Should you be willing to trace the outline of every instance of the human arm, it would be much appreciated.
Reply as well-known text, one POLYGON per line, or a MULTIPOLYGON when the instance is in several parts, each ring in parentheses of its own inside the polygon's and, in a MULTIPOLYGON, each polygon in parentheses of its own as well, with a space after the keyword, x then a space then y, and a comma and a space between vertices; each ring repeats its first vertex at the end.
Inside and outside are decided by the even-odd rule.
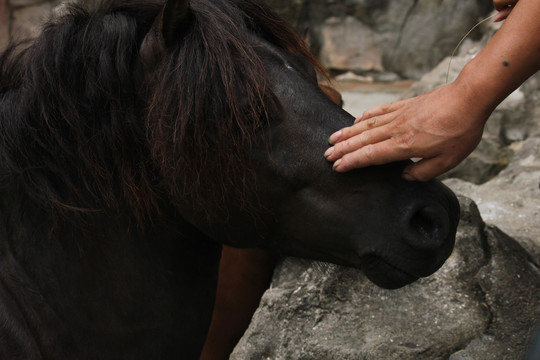
POLYGON ((453 168, 474 150, 481 138, 485 122, 498 104, 530 76, 540 69, 540 20, 540 1, 530 0, 520 0, 512 9, 511 14, 500 29, 484 48, 463 70, 455 81, 418 97, 383 105, 367 111, 355 121, 353 126, 342 129, 331 136, 330 141, 334 146, 328 149, 325 155, 329 161, 333 161, 335 171, 342 172, 355 168, 420 157, 420 161, 405 168, 403 177, 409 180, 428 180, 453 168))

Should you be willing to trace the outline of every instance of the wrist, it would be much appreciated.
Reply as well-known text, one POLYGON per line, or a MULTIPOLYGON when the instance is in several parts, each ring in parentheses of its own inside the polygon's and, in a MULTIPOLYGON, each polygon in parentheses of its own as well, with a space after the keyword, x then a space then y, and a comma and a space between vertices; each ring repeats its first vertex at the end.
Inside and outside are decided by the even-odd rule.
POLYGON ((488 72, 480 70, 477 65, 483 66, 480 64, 476 64, 474 60, 467 64, 458 77, 452 85, 456 88, 457 94, 467 102, 470 109, 477 113, 482 114, 487 118, 504 99, 508 94, 508 89, 497 83, 497 79, 491 78, 488 72))

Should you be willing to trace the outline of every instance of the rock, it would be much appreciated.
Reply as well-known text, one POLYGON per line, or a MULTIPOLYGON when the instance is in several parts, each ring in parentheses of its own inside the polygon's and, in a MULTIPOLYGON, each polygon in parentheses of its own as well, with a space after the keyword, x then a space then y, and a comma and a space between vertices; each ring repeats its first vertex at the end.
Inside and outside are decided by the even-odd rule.
POLYGON ((0 51, 8 45, 9 41, 9 14, 7 0, 0 0, 0 51))
POLYGON ((540 272, 537 263, 533 262, 521 246, 496 227, 489 226, 486 231, 488 245, 492 258, 489 266, 481 269, 476 277, 478 284, 485 295, 485 304, 490 310, 492 317, 489 327, 481 337, 473 340, 466 348, 450 356, 449 360, 468 359, 523 359, 526 355, 531 339, 540 320, 540 272))
POLYGON ((53 2, 46 2, 33 6, 29 6, 13 9, 13 15, 14 23, 12 26, 12 40, 21 40, 35 37, 40 33, 43 22, 47 19, 53 8, 53 2))
POLYGON ((440 179, 457 178, 476 184, 481 184, 493 178, 502 170, 507 166, 512 155, 512 148, 504 146, 499 139, 492 137, 487 130, 483 135, 481 142, 474 151, 455 168, 440 176, 440 179))
MULTIPOLYGON (((314 53, 319 55, 325 65, 331 68, 358 72, 374 70, 395 73, 404 78, 416 79, 431 69, 445 57, 450 55, 459 41, 478 20, 486 16, 492 9, 492 0, 472 0, 459 2, 448 0, 435 2, 431 0, 373 1, 354 0, 344 1, 316 0, 299 0, 301 4, 289 19, 300 31, 309 30, 309 37, 314 53)), ((288 9, 291 5, 284 5, 282 0, 274 0, 269 3, 280 12, 282 7, 288 9)), ((479 38, 479 31, 472 34, 471 38, 479 38)))
MULTIPOLYGON (((0 52, 11 41, 18 41, 34 37, 40 32, 42 23, 48 19, 51 12, 54 7, 63 2, 60 0, 0 0, 0 52)), ((95 0, 87 0, 90 1, 97 1, 95 0)))
POLYGON ((393 83, 398 81, 401 79, 397 74, 390 72, 381 72, 383 73, 378 73, 374 74, 375 78, 376 78, 376 82, 381 83, 393 83))
POLYGON ((39 0, 9 0, 11 6, 15 8, 19 8, 24 7, 33 6, 40 3, 46 2, 47 1, 39 0))
POLYGON ((322 38, 322 47, 320 53, 320 59, 323 64, 330 69, 343 70, 350 70, 358 72, 369 71, 382 71, 382 50, 378 47, 372 30, 361 22, 350 16, 342 20, 336 17, 329 18, 324 23, 321 30, 322 38))
POLYGON ((355 91, 343 90, 341 93, 343 101, 343 108, 352 115, 356 117, 361 115, 364 111, 374 106, 380 105, 398 100, 400 95, 397 93, 359 92, 355 91))
POLYGON ((272 286, 265 294, 249 328, 231 356, 232 360, 255 359, 290 360, 299 359, 350 360, 365 359, 513 359, 522 358, 526 351, 528 341, 540 315, 540 271, 519 244, 494 227, 485 227, 474 202, 461 197, 462 214, 454 253, 436 274, 398 290, 383 290, 370 283, 359 270, 295 259, 285 259, 276 269, 272 286))
POLYGON ((416 0, 407 5, 400 2, 393 2, 389 8, 389 15, 403 18, 398 28, 390 31, 398 36, 388 49, 385 58, 385 64, 388 70, 397 72, 408 78, 417 78, 431 69, 444 58, 450 55, 459 41, 480 18, 485 17, 487 8, 484 1, 442 1, 436 2, 428 0, 416 0))
POLYGON ((540 263, 540 208, 540 136, 533 136, 522 142, 512 145, 515 153, 507 168, 500 172, 495 178, 484 184, 477 185, 458 179, 449 179, 444 182, 457 193, 470 197, 476 202, 485 221, 498 226, 505 232, 520 242, 530 253, 537 263, 540 263))
POLYGON ((374 81, 373 77, 367 76, 358 75, 351 71, 348 71, 344 73, 336 76, 335 79, 337 81, 348 81, 366 83, 373 83, 374 81))
POLYGON ((432 69, 424 74, 423 76, 406 91, 402 95, 403 98, 409 98, 423 94, 441 86, 449 83, 453 81, 469 61, 475 56, 477 52, 473 52, 460 57, 446 57, 432 69))

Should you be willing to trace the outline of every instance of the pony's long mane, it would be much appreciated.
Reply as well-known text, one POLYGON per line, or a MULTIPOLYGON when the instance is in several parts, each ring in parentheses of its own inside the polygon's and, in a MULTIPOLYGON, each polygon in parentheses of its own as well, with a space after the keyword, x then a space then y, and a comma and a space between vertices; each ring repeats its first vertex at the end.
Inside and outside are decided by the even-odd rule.
POLYGON ((185 199, 211 208, 231 194, 241 197, 250 180, 244 165, 256 131, 267 122, 265 102, 273 97, 266 82, 264 68, 250 45, 248 33, 254 33, 279 47, 300 53, 314 61, 304 43, 292 29, 259 0, 191 0, 192 23, 179 38, 178 44, 145 76, 141 76, 140 46, 154 19, 163 5, 163 1, 105 1, 93 9, 71 4, 64 13, 46 24, 41 35, 31 42, 11 45, 0 57, 0 177, 13 179, 17 187, 57 217, 83 216, 107 209, 129 208, 140 222, 160 209, 161 203, 169 198, 185 199))

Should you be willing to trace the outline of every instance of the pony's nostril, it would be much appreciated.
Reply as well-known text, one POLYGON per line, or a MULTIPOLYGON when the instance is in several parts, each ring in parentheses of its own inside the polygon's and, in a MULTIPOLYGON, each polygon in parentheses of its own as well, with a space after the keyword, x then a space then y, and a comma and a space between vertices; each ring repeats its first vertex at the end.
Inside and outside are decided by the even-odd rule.
POLYGON ((407 239, 410 245, 416 248, 425 249, 434 249, 442 246, 448 236, 450 226, 448 214, 441 206, 429 205, 420 209, 413 213, 409 220, 407 233, 408 233, 407 239))

